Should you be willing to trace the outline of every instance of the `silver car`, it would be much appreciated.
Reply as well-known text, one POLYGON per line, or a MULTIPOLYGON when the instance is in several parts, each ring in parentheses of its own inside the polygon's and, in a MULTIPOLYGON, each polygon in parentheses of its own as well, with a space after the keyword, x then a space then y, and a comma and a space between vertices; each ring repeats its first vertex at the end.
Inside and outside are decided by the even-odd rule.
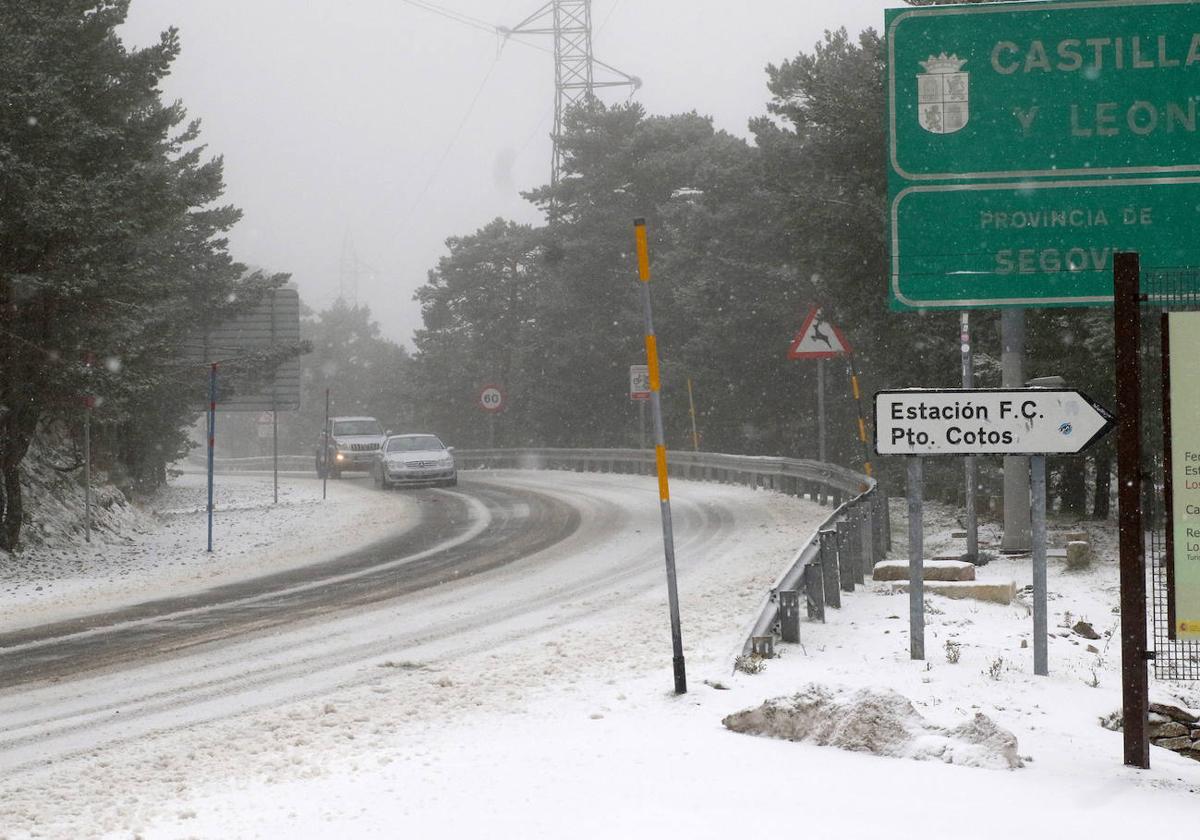
POLYGON ((457 482, 457 472, 452 452, 433 434, 404 434, 390 436, 385 439, 371 467, 371 472, 377 486, 386 489, 399 484, 427 484, 443 486, 455 486, 457 482))

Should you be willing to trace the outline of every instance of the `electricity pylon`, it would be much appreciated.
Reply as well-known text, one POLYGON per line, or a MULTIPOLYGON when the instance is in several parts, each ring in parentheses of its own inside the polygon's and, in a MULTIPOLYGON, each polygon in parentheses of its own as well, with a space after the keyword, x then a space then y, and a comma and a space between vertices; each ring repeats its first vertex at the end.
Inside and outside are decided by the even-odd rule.
POLYGON ((555 97, 551 183, 558 184, 563 163, 563 152, 561 147, 562 125, 565 112, 574 105, 590 103, 596 88, 627 86, 635 90, 641 86, 639 77, 629 75, 595 58, 592 52, 591 0, 551 0, 512 28, 498 27, 501 35, 552 35, 554 39, 555 77, 555 97))

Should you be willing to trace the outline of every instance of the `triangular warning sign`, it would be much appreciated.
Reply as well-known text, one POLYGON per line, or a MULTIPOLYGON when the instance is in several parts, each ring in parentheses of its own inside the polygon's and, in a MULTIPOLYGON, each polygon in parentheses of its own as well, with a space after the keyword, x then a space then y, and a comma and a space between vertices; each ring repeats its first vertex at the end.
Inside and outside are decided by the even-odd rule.
POLYGON ((787 359, 815 359, 830 358, 850 353, 851 349, 849 343, 837 327, 822 317, 821 307, 813 307, 809 311, 800 330, 796 334, 788 350, 787 359))

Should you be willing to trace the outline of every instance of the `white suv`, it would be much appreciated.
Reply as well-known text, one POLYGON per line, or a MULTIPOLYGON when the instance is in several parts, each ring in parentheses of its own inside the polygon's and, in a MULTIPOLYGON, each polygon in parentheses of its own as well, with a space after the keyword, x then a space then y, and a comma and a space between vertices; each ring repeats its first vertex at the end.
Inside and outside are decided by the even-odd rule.
POLYGON ((369 471, 377 455, 386 434, 376 418, 361 416, 330 417, 329 427, 322 435, 315 452, 315 467, 318 478, 330 477, 337 479, 343 471, 369 471))

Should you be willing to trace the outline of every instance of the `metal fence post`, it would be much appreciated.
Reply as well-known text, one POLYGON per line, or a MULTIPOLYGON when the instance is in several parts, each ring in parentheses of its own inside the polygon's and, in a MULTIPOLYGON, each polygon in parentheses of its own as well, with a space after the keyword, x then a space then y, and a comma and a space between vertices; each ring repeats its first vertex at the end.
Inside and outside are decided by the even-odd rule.
POLYGON ((860 506, 860 546, 862 554, 862 564, 865 578, 870 581, 873 577, 874 562, 874 534, 872 506, 869 499, 860 506))
POLYGON ((836 546, 836 531, 825 529, 818 532, 818 541, 824 593, 826 603, 835 608, 840 608, 841 604, 836 546))
POLYGON ((779 605, 778 609, 781 637, 784 642, 795 643, 799 642, 800 634, 800 592, 795 590, 783 590, 777 592, 779 605))
POLYGON ((886 490, 881 490, 881 499, 884 537, 883 546, 883 554, 890 552, 893 546, 890 513, 890 501, 886 490))
POLYGON ((803 583, 807 601, 807 613, 809 620, 825 621, 825 604, 823 586, 823 578, 821 564, 819 560, 805 567, 803 575, 803 583))
POLYGON ((839 574, 842 590, 846 592, 854 592, 857 577, 854 560, 849 549, 849 530, 845 521, 841 520, 835 524, 839 574))
POLYGON ((875 500, 875 515, 877 532, 876 557, 882 559, 889 550, 887 531, 888 523, 888 505, 886 493, 877 484, 875 500))
POLYGON ((856 507, 851 506, 846 514, 845 521, 848 548, 855 577, 856 584, 862 585, 864 581, 864 571, 862 559, 861 530, 856 507))

